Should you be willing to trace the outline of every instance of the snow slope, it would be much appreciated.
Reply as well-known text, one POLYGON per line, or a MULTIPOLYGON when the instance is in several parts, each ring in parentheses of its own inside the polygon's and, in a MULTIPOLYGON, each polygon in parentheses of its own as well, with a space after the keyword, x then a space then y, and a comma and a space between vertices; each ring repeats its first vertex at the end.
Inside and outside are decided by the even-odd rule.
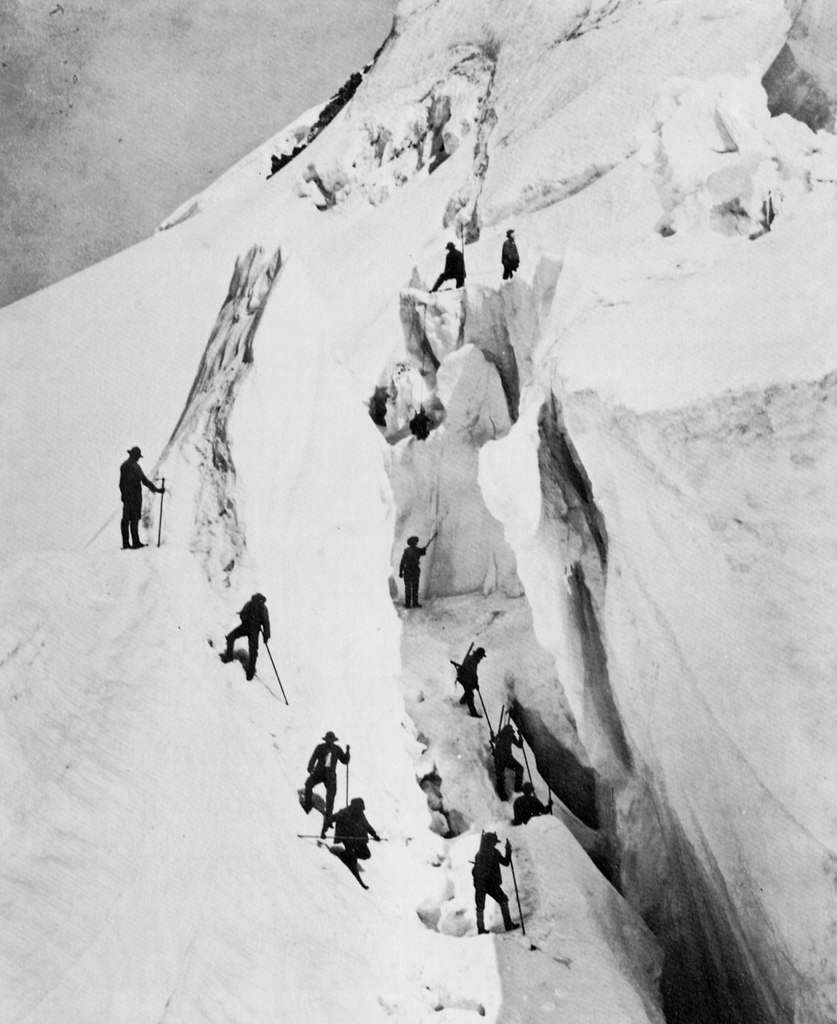
MULTIPOLYGON (((824 1023, 834 1018, 833 809, 833 572, 833 301, 821 269, 833 264, 835 140, 787 117, 770 119, 759 79, 786 41, 790 18, 780 2, 500 3, 402 2, 392 36, 348 107, 269 183, 250 181, 247 161, 183 209, 196 212, 130 250, 0 313, 4 358, 2 459, 16 474, 0 518, 5 579, 0 695, 4 736, 2 990, 4 1016, 19 1021, 341 1019, 659 1021, 783 1021, 824 1023), (482 827, 506 830, 511 811, 493 792, 486 732, 451 701, 451 660, 478 637, 489 652, 480 677, 490 717, 507 701, 525 734, 538 790, 556 789, 557 816, 511 831, 533 950, 518 936, 475 939, 468 863, 482 827), (373 847, 365 894, 336 860, 295 833, 319 828, 296 801, 309 751, 329 727, 352 746, 351 786, 388 842, 373 847), (115 468, 135 442, 146 452, 146 471, 167 478, 162 549, 117 552, 115 468), (268 594, 277 661, 291 704, 280 703, 263 653, 258 686, 211 652, 255 589, 268 594), (396 614, 397 562, 407 534, 437 532, 423 567, 422 611, 396 614), (450 237, 466 240, 467 289, 427 296, 450 237), (514 282, 499 282, 499 245, 513 222, 524 265, 514 282), (434 429, 423 443, 407 427, 417 402, 426 403, 434 429), (368 416, 375 388, 384 405, 380 428, 368 416)), ((148 501, 145 529, 154 537, 160 500, 148 501)))

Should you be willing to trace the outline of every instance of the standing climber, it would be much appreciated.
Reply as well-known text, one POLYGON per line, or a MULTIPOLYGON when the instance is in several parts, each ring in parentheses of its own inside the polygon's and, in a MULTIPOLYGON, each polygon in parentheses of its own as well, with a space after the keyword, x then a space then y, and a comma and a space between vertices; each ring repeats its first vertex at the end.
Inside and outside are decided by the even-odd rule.
POLYGON ((405 594, 405 608, 413 607, 418 608, 423 607, 418 603, 420 575, 420 560, 426 553, 428 548, 435 538, 435 532, 424 547, 419 547, 419 539, 416 535, 408 538, 407 545, 402 554, 399 567, 399 577, 404 580, 405 594))
POLYGON ((479 718, 483 717, 476 710, 474 703, 474 691, 479 689, 478 676, 478 666, 480 662, 486 655, 484 648, 478 647, 474 649, 470 648, 461 664, 451 661, 451 663, 457 670, 456 682, 461 684, 464 692, 459 702, 467 706, 471 717, 479 718))
POLYGON ((326 789, 325 809, 321 834, 323 838, 331 825, 334 800, 337 787, 336 766, 338 761, 348 766, 350 759, 350 747, 348 743, 345 752, 336 744, 337 736, 330 730, 323 736, 323 741, 315 747, 308 764, 309 774, 304 787, 304 799, 303 806, 306 813, 310 813, 312 802, 312 791, 314 786, 323 783, 326 789))
POLYGON ((418 412, 409 420, 409 428, 412 434, 419 440, 425 440, 429 436, 431 420, 425 411, 424 406, 421 405, 418 412))
POLYGON ((513 808, 514 814, 513 825, 525 825, 532 817, 537 816, 551 814, 553 807, 551 796, 548 803, 545 807, 536 797, 532 783, 526 782, 523 786, 522 794, 514 802, 513 808))
POLYGON ((457 249, 453 242, 448 242, 446 246, 447 251, 444 269, 437 279, 431 291, 436 292, 444 281, 454 279, 457 290, 463 287, 466 274, 463 253, 457 249))
POLYGON ((502 247, 501 260, 503 268, 503 280, 507 280, 513 277, 519 266, 519 255, 514 236, 514 229, 509 229, 506 233, 506 237, 502 247))
POLYGON ((142 489, 143 485, 155 493, 163 493, 164 489, 158 487, 146 477, 138 461, 143 456, 139 447, 135 446, 128 450, 129 458, 120 465, 119 487, 123 508, 121 523, 122 549, 138 549, 147 546, 139 541, 138 525, 142 512, 142 489))
POLYGON ((265 643, 269 641, 271 633, 269 616, 265 596, 256 592, 238 613, 242 623, 226 635, 226 650, 221 656, 221 660, 225 662, 232 662, 234 641, 240 637, 247 636, 249 645, 249 656, 246 674, 246 678, 250 680, 254 677, 258 651, 259 635, 263 631, 265 643))
POLYGON ((524 769, 512 754, 512 745, 522 749, 522 741, 510 721, 506 721, 492 742, 493 748, 495 771, 496 789, 501 800, 507 800, 505 773, 507 769, 514 772, 514 792, 520 792, 523 779, 524 769))
POLYGON ((508 905, 508 899, 501 886, 501 876, 500 865, 507 866, 511 863, 511 844, 506 839, 505 854, 501 855, 496 849, 498 838, 495 832, 487 832, 482 835, 480 845, 475 858, 472 874, 474 884, 477 926, 478 934, 485 934, 484 911, 486 895, 490 895, 500 906, 504 924, 506 931, 519 927, 512 922, 508 905))

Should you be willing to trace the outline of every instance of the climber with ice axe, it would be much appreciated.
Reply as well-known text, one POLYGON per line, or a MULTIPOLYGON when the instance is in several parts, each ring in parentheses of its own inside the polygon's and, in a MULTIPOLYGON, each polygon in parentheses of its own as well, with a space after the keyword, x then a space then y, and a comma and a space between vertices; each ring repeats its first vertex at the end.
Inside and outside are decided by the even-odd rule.
POLYGON ((435 531, 424 547, 419 547, 419 538, 415 536, 410 536, 407 541, 407 546, 404 550, 399 564, 399 577, 403 578, 405 590, 405 608, 418 608, 422 606, 418 603, 420 575, 420 561, 437 535, 435 531))
POLYGON ((461 664, 451 660, 451 664, 455 667, 457 673, 455 681, 461 684, 464 692, 459 702, 467 706, 471 717, 478 718, 482 717, 476 709, 474 703, 474 691, 478 694, 482 705, 492 741, 494 740, 494 732, 479 689, 478 675, 477 671, 480 662, 486 655, 484 648, 479 646, 475 649, 472 641, 461 664))

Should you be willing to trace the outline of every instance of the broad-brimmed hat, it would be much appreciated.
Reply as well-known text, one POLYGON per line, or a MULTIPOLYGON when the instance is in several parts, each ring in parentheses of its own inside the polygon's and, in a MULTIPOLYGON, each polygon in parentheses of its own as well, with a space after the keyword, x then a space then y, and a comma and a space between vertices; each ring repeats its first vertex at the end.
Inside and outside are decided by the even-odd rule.
POLYGON ((332 741, 336 741, 337 738, 333 731, 329 730, 322 738, 327 742, 332 741))
POLYGON ((142 452, 138 446, 134 446, 127 450, 128 454, 137 458, 142 458, 142 452))

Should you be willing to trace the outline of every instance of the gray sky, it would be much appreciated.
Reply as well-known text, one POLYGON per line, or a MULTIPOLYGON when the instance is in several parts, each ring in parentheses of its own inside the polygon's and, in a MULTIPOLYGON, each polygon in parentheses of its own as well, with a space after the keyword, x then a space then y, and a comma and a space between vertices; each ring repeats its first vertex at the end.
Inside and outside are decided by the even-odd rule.
POLYGON ((351 72, 363 65, 388 33, 396 0, 8 0, 0 5, 0 149, 0 255, 4 269, 0 285, 1 306, 146 237, 167 213, 303 110, 331 94, 351 72))

